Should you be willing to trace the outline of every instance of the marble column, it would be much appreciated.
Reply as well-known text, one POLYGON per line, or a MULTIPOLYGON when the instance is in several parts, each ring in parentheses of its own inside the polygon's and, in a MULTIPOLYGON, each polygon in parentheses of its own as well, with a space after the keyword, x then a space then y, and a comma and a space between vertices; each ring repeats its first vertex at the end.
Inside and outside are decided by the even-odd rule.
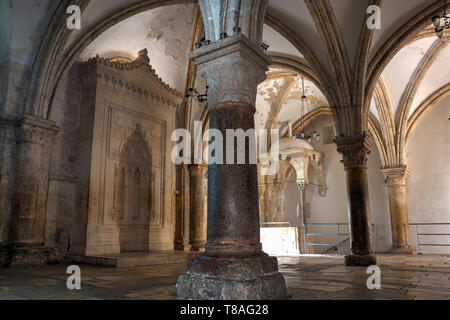
MULTIPOLYGON (((257 165, 249 163, 247 155, 245 164, 210 164, 208 170, 208 218, 206 251, 204 255, 188 263, 187 272, 179 277, 177 284, 177 294, 180 299, 242 300, 281 299, 287 298, 286 288, 284 278, 278 271, 278 261, 264 253, 260 241, 257 165)), ((255 42, 251 41, 243 34, 237 34, 208 45, 193 52, 191 58, 202 76, 206 79, 210 88, 208 94, 210 121, 210 128, 220 130, 226 142, 226 129, 254 129, 255 102, 258 84, 264 81, 270 60, 255 42)), ((245 150, 249 155, 249 148, 256 148, 247 144, 245 150)), ((234 148, 236 159, 236 143, 234 148)), ((228 151, 224 147, 224 155, 228 151)))
POLYGON ((206 176, 208 168, 207 165, 189 165, 190 179, 190 219, 189 217, 190 225, 190 243, 192 251, 204 251, 206 242, 207 234, 207 180, 206 176))
POLYGON ((351 236, 351 254, 345 257, 345 263, 349 266, 365 266, 376 265, 376 258, 373 254, 372 237, 372 223, 370 211, 368 180, 367 165, 368 155, 371 149, 371 143, 366 134, 355 136, 341 137, 336 139, 337 149, 343 158, 342 162, 345 166, 347 185, 347 198, 351 236))
POLYGON ((45 248, 46 203, 47 199, 50 153, 53 136, 59 131, 54 122, 31 116, 25 116, 16 129, 17 154, 15 184, 15 191, 13 197, 10 237, 9 242, 13 249, 12 265, 36 265, 46 263, 54 258, 54 251, 50 248, 45 248))
POLYGON ((407 167, 403 167, 382 169, 383 174, 388 188, 389 204, 391 225, 392 237, 392 246, 391 253, 399 253, 414 254, 415 252, 411 246, 408 214, 406 194, 406 181, 409 175, 409 171, 407 167))

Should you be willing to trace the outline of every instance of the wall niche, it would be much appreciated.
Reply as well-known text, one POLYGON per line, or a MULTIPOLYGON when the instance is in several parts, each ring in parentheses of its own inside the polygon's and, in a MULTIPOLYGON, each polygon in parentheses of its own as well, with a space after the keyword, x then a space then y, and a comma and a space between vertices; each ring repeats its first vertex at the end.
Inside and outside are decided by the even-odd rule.
POLYGON ((80 74, 83 84, 83 95, 81 113, 81 126, 80 159, 84 159, 79 166, 79 195, 87 194, 87 204, 82 201, 78 209, 79 223, 74 223, 75 234, 85 234, 85 244, 81 242, 77 249, 78 253, 90 256, 117 254, 124 252, 142 252, 154 250, 173 250, 174 242, 174 207, 175 169, 170 156, 173 144, 170 139, 171 134, 175 127, 175 112, 183 100, 182 94, 171 88, 160 79, 150 65, 146 50, 141 50, 137 59, 131 62, 112 61, 98 57, 91 59, 82 65, 80 74))

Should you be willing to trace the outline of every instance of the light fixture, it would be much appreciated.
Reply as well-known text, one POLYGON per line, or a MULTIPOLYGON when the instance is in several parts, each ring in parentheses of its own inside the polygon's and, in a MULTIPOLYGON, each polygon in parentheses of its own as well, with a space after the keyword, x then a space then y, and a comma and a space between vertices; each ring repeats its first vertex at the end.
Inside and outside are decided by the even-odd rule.
POLYGON ((436 33, 438 37, 438 38, 442 39, 444 32, 444 28, 450 29, 450 15, 447 14, 446 5, 446 0, 443 0, 444 4, 444 12, 442 16, 435 16, 432 18, 432 22, 435 28, 436 33), (444 24, 442 27, 441 23, 441 19, 444 19, 444 24))
POLYGON ((261 46, 262 50, 265 52, 269 49, 270 45, 268 43, 264 42, 262 42, 260 46, 261 46))
POLYGON ((197 89, 193 88, 189 88, 188 90, 188 94, 186 94, 185 98, 191 98, 191 97, 196 101, 200 103, 206 102, 209 100, 207 99, 209 86, 206 86, 206 90, 205 94, 200 94, 197 89))
POLYGON ((311 126, 313 131, 309 134, 308 135, 305 131, 305 115, 309 113, 311 111, 310 108, 308 99, 305 93, 305 89, 304 78, 302 75, 302 87, 301 108, 301 129, 300 133, 296 135, 297 138, 305 140, 309 142, 311 142, 311 138, 315 138, 318 142, 320 138, 320 134, 316 131, 314 129, 314 125, 312 120, 311 122, 311 126))

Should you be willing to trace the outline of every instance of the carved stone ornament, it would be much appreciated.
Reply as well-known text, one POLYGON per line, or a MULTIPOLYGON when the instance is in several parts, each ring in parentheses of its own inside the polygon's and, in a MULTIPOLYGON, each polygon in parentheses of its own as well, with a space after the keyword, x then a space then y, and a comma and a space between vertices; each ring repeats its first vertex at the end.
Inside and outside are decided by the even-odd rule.
POLYGON ((26 115, 21 121, 20 120, 16 129, 16 139, 17 143, 24 143, 37 144, 45 147, 49 137, 56 135, 59 131, 54 122, 46 120, 32 116, 26 115))
POLYGON ((386 184, 390 186, 397 185, 403 185, 405 184, 410 172, 408 167, 406 166, 402 166, 404 167, 390 168, 386 168, 381 170, 383 174, 385 181, 386 184))
POLYGON ((239 34, 196 50, 189 55, 198 69, 201 76, 206 79, 209 86, 208 97, 209 106, 210 108, 219 103, 230 101, 245 103, 253 106, 256 98, 257 90, 257 86, 266 79, 266 72, 271 62, 270 58, 257 46, 252 42, 243 34, 239 34))
POLYGON ((190 176, 193 177, 199 177, 206 176, 208 170, 208 166, 206 165, 189 165, 188 168, 189 168, 190 176))
POLYGON ((337 146, 337 151, 341 154, 343 158, 341 162, 344 164, 345 169, 355 168, 362 167, 367 167, 368 156, 371 150, 371 142, 366 134, 362 134, 362 135, 343 137, 338 138, 334 140, 337 146))
POLYGON ((97 80, 105 82, 107 86, 135 95, 143 99, 147 99, 152 101, 161 103, 173 108, 179 108, 183 102, 183 94, 172 88, 161 79, 150 64, 147 48, 138 52, 138 58, 130 62, 120 62, 114 59, 112 60, 99 57, 92 58, 83 64, 82 73, 83 82, 88 86, 97 80), (145 84, 139 83, 117 75, 117 71, 121 71, 122 75, 132 74, 138 72, 147 77, 145 84))

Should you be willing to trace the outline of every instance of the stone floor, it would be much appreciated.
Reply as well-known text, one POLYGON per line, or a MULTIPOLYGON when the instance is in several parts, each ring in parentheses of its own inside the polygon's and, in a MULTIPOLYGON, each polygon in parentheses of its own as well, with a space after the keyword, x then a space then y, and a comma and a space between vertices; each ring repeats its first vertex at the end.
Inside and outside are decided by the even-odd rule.
MULTIPOLYGON (((281 272, 285 275, 289 295, 295 300, 336 300, 363 299, 367 300, 386 299, 406 300, 419 299, 450 299, 450 256, 418 256, 414 257, 378 255, 382 273, 381 282, 381 290, 368 290, 366 284, 368 275, 365 268, 343 266, 343 257, 287 257, 279 258, 281 272)), ((86 299, 143 299, 162 300, 175 299, 175 283, 178 275, 186 270, 184 263, 131 267, 123 268, 109 268, 86 265, 81 265, 82 290, 69 291, 66 286, 67 277, 66 266, 60 265, 23 270, 13 269, 0 269, 0 300, 33 299, 65 300, 86 299)))

